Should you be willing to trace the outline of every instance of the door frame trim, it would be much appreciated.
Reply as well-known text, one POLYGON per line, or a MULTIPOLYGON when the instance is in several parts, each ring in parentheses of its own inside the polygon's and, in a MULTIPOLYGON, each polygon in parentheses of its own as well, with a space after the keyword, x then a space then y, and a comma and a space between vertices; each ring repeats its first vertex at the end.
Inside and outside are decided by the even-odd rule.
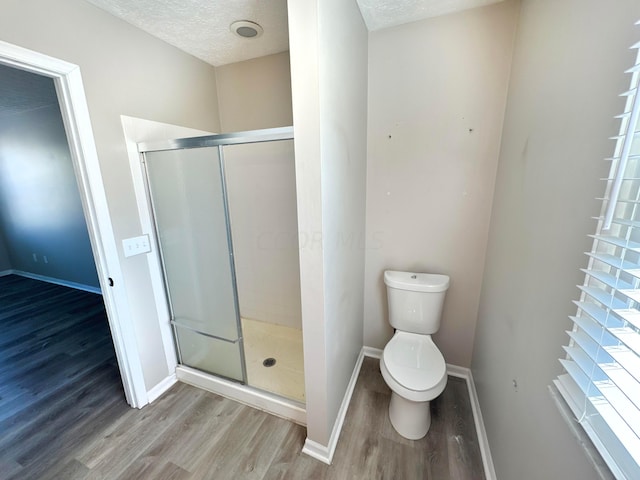
MULTIPOLYGON (((154 222, 151 215, 151 206, 146 190, 143 167, 138 149, 138 142, 164 141, 174 138, 214 135, 212 133, 187 127, 122 115, 121 120, 137 206, 137 210, 143 233, 148 235, 153 246, 159 244, 156 236, 154 222)), ((175 372, 178 365, 176 347, 174 342, 169 308, 167 302, 160 254, 157 250, 155 254, 147 255, 149 271, 164 351, 169 376, 157 386, 152 388, 149 394, 149 402, 153 401, 159 395, 151 394, 163 385, 167 388, 172 385, 170 378, 175 376, 175 372)))
POLYGON ((86 222, 112 336, 126 400, 133 407, 140 408, 149 403, 137 341, 124 283, 120 261, 108 206, 86 98, 79 66, 53 57, 5 42, 0 41, 0 64, 52 78, 54 81, 86 222), (112 278, 113 286, 109 285, 112 278))

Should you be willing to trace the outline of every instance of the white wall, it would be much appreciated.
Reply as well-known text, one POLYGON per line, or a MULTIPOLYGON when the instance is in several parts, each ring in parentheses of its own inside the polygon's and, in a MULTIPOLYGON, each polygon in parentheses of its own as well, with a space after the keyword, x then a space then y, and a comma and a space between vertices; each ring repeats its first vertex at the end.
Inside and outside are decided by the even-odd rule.
MULTIPOLYGON (((52 80, 46 79, 50 83, 51 97, 56 104, 24 112, 0 116, 0 222, 12 269, 91 287, 99 287, 96 269, 64 127, 52 80)), ((26 76, 35 74, 21 73, 26 76)))
POLYGON ((616 95, 629 88, 630 77, 621 73, 633 63, 635 52, 627 48, 640 39, 640 30, 632 25, 640 16, 640 3, 635 0, 623 0, 612 3, 592 0, 523 1, 519 23, 506 112, 472 366, 495 467, 499 479, 594 479, 599 478, 561 417, 546 388, 562 369, 557 359, 564 356, 561 346, 567 343, 568 316, 576 313, 571 301, 579 298, 578 284, 584 279, 578 269, 588 264, 583 252, 589 250, 592 242, 585 235, 595 232, 596 224, 590 217, 599 214, 600 205, 594 198, 602 195, 608 164, 601 160, 613 153, 614 143, 607 138, 618 133, 619 123, 611 118, 622 111, 624 100, 616 95))
MULTIPOLYGON (((143 234, 136 205, 120 116, 126 115, 212 131, 219 131, 215 76, 214 68, 160 41, 82 0, 63 0, 52 2, 45 0, 11 0, 3 2, 0 20, 0 40, 44 53, 80 66, 115 235, 118 240, 143 234)), ((167 377, 168 373, 150 279, 146 256, 124 258, 120 252, 126 292, 135 324, 146 387, 150 389, 167 377)))
POLYGON ((300 241, 300 273, 307 421, 307 437, 326 446, 329 434, 327 426, 327 370, 325 349, 324 282, 322 239, 321 151, 320 126, 320 97, 319 92, 320 80, 318 59, 318 4, 313 0, 288 2, 289 34, 291 63, 293 119, 295 134, 295 160, 297 195, 298 229, 304 241, 300 241))
POLYGON ((320 121, 322 176, 322 229, 323 245, 326 354, 328 372, 327 427, 332 428, 358 355, 363 344, 364 252, 367 151, 367 55, 368 45, 367 30, 355 1, 334 0, 320 2, 319 28, 320 50, 320 121))
MULTIPOLYGON (((296 201, 295 162, 292 141, 225 147, 225 158, 240 309, 241 316, 301 329, 300 273, 296 201)), ((224 132, 251 130, 292 125, 291 80, 288 51, 216 68, 221 127, 224 132)))
POLYGON ((383 281, 383 270, 420 271, 451 275, 451 286, 447 293, 441 327, 435 339, 447 362, 466 367, 470 364, 502 125, 519 3, 510 1, 412 23, 371 33, 369 37, 369 110, 367 188, 367 251, 366 255, 364 344, 382 349, 393 332, 388 323, 386 293, 383 281))
POLYGON ((364 236, 366 155, 367 32, 355 2, 307 0, 289 3, 290 37, 296 163, 298 220, 300 232, 300 258, 307 408, 307 439, 327 448, 338 411, 362 344, 362 319, 364 252, 356 240, 364 236))

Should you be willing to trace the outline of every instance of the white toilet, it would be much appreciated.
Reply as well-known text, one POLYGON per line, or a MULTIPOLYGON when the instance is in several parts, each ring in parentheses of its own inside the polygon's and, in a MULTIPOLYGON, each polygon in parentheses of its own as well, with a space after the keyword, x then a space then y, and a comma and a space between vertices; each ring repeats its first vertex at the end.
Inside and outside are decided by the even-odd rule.
POLYGON ((447 383, 446 365, 443 357, 430 336, 439 329, 444 298, 449 285, 449 277, 444 275, 390 271, 384 271, 384 281, 387 287, 389 322, 396 330, 394 335, 384 349, 380 363, 380 367, 383 378, 392 391, 389 412, 390 421, 397 432, 407 439, 415 440, 425 437, 431 424, 430 402, 443 392, 447 383))

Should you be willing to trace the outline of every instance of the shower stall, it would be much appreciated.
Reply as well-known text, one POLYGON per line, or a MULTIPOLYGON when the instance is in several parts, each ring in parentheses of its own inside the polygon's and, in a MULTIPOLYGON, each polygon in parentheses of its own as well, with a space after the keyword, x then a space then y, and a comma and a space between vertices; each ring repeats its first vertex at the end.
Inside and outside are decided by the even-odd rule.
POLYGON ((211 377, 212 382, 246 385, 248 394, 254 391, 299 405, 304 404, 304 389, 293 131, 292 127, 279 128, 172 140, 158 143, 142 143, 138 145, 155 229, 155 241, 163 272, 165 291, 180 371, 197 373, 199 379, 211 377))

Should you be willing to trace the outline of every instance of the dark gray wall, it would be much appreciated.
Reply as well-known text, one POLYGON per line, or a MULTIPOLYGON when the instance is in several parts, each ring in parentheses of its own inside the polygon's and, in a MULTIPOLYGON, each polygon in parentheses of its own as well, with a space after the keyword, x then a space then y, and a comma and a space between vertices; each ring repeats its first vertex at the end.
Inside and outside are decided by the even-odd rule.
POLYGON ((11 269, 11 264, 5 242, 2 228, 0 228, 0 272, 7 271, 5 270, 11 269))
POLYGON ((528 480, 551 479, 595 479, 599 477, 558 412, 547 388, 562 369, 557 359, 563 356, 562 345, 567 343, 568 316, 576 313, 572 300, 580 298, 576 285, 584 279, 578 268, 587 266, 585 252, 592 246, 586 235, 595 231, 596 223, 590 218, 599 214, 604 184, 599 180, 609 169, 603 159, 613 153, 614 143, 607 138, 618 133, 619 123, 612 118, 624 108, 624 99, 617 96, 629 87, 630 77, 622 72, 633 63, 636 53, 627 47, 640 40, 640 29, 632 25, 640 16, 640 3, 636 0, 525 0, 522 4, 509 89, 472 364, 473 373, 498 478, 528 480))
MULTIPOLYGON (((39 79, 29 85, 38 90, 40 104, 30 109, 28 99, 19 87, 36 75, 19 71, 25 82, 15 84, 15 92, 6 83, 0 82, 0 94, 5 99, 14 94, 15 103, 0 112, 0 224, 10 265, 3 268, 2 248, 0 244, 0 269, 11 268, 18 270, 95 287, 99 285, 83 212, 61 115, 57 102, 53 81, 47 78, 44 85, 39 79), (53 103, 42 101, 48 96, 53 99, 53 103)), ((6 73, 5 66, 0 73, 6 73)))

